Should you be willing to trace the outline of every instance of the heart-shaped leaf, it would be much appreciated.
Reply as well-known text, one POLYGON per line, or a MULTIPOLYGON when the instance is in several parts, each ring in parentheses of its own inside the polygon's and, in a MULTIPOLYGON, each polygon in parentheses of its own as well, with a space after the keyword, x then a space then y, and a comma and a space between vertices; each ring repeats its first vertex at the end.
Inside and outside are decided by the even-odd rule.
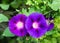
POLYGON ((14 35, 10 32, 8 26, 3 33, 2 36, 9 37, 13 37, 14 35))
POLYGON ((3 14, 0 14, 0 22, 5 22, 9 21, 7 17, 3 14))
POLYGON ((9 6, 9 4, 0 4, 0 7, 4 10, 8 10, 9 6))

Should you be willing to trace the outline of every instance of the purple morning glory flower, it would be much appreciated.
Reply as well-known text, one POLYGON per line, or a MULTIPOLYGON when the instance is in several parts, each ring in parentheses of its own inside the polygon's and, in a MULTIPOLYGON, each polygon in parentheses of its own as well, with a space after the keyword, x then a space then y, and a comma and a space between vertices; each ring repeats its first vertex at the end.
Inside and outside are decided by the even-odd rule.
POLYGON ((25 22, 27 18, 24 14, 17 14, 17 15, 12 17, 9 22, 9 28, 11 32, 17 36, 25 36, 27 32, 26 33, 25 22))
POLYGON ((48 17, 47 18, 45 14, 44 16, 46 20, 46 22, 48 26, 48 30, 46 31, 49 31, 53 29, 54 27, 54 21, 52 17, 53 16, 48 17))
POLYGON ((46 31, 49 31, 53 29, 54 28, 54 24, 53 19, 49 18, 51 19, 46 19, 47 24, 48 26, 48 30, 46 31))
POLYGON ((27 31, 30 35, 31 36, 35 38, 38 38, 44 35, 46 32, 48 28, 47 27, 46 21, 43 15, 44 14, 42 14, 35 12, 31 14, 30 14, 27 19, 26 22, 25 26, 26 26, 27 31))

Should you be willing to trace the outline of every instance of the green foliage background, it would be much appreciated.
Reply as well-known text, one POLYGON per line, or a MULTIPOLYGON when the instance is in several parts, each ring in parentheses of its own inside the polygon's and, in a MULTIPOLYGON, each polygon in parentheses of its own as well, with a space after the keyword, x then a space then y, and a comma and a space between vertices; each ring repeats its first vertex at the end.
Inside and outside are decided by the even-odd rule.
POLYGON ((60 43, 60 0, 0 0, 0 43, 60 43), (8 23, 10 19, 10 18, 19 13, 21 13, 27 15, 27 16, 31 13, 33 12, 38 12, 43 14, 47 17, 48 17, 52 16, 50 17, 54 18, 54 25, 55 25, 53 30, 49 31, 43 36, 39 38, 33 38, 29 36, 28 38, 28 36, 22 37, 18 37, 14 35, 11 33, 10 33, 8 25, 8 23))

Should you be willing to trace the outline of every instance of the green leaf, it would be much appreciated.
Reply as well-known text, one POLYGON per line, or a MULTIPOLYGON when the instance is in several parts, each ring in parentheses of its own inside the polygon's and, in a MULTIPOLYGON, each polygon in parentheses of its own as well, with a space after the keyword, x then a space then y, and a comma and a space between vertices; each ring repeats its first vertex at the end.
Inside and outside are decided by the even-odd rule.
POLYGON ((41 43, 37 40, 39 39, 33 38, 32 37, 31 42, 36 43, 41 43))
POLYGON ((31 0, 27 0, 26 5, 32 5, 33 4, 31 0))
POLYGON ((8 27, 7 27, 3 33, 2 36, 8 37, 12 37, 16 35, 13 35, 10 31, 8 27))
POLYGON ((57 42, 56 38, 52 38, 51 41, 51 43, 57 43, 57 42))
POLYGON ((16 39, 18 43, 23 43, 23 38, 17 37, 17 39, 16 39))
POLYGON ((34 8, 30 8, 29 10, 29 14, 33 13, 34 11, 35 13, 35 9, 34 8))
POLYGON ((56 16, 54 19, 55 28, 56 27, 57 27, 59 31, 60 27, 60 16, 56 16))
POLYGON ((0 14, 0 22, 5 22, 9 21, 7 17, 3 14, 0 14))
POLYGON ((58 43, 60 43, 60 37, 57 38, 58 43))
POLYGON ((26 9, 22 8, 22 13, 26 15, 27 17, 29 14, 26 9))
POLYGON ((45 39, 41 42, 47 43, 51 43, 51 41, 47 39, 45 39))
POLYGON ((27 16, 28 16, 32 13, 36 11, 35 10, 34 8, 30 8, 28 12, 26 9, 22 8, 22 11, 21 12, 27 16))
POLYGON ((57 31, 56 33, 51 36, 53 37, 60 37, 60 33, 57 31))
POLYGON ((60 0, 53 0, 52 4, 48 3, 48 4, 53 10, 58 11, 56 10, 60 9, 60 0))
POLYGON ((9 4, 0 4, 0 7, 4 10, 8 10, 9 6, 9 4))
POLYGON ((15 1, 11 2, 11 6, 14 8, 18 8, 20 4, 20 1, 13 0, 15 1))
POLYGON ((55 31, 51 30, 53 31, 49 31, 45 34, 47 35, 51 35, 56 33, 56 31, 55 31))

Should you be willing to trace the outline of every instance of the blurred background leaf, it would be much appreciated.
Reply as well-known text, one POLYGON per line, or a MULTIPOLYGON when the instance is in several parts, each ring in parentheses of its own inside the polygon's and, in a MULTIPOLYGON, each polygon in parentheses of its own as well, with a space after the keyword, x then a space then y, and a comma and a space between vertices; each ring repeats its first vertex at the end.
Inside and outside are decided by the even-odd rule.
POLYGON ((12 2, 11 1, 11 6, 14 8, 18 8, 20 4, 19 2, 21 1, 18 2, 15 0, 12 2))
POLYGON ((53 0, 52 4, 48 3, 48 4, 53 10, 58 11, 56 10, 60 9, 60 0, 53 0))
POLYGON ((9 4, 0 4, 0 7, 4 10, 8 10, 9 8, 9 4))
POLYGON ((16 35, 13 35, 10 31, 8 27, 4 30, 4 31, 2 35, 3 36, 8 37, 12 37, 16 35))
POLYGON ((8 22, 9 20, 4 14, 0 14, 0 22, 8 22))

